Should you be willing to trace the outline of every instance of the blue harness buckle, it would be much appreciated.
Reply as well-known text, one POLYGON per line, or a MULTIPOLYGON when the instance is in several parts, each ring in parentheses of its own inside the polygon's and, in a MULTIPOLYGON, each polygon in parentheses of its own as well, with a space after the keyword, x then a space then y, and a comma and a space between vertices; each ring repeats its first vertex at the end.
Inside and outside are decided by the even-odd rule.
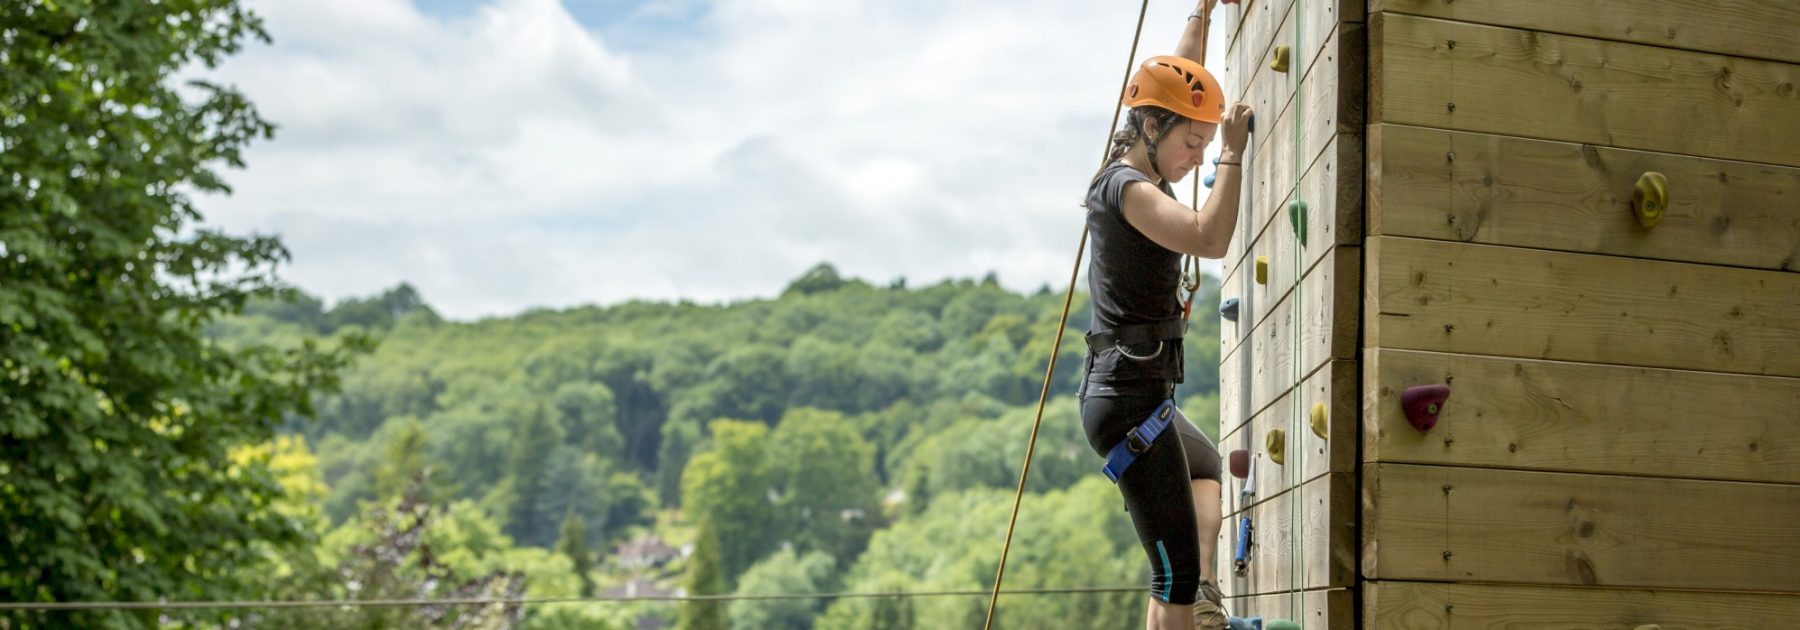
POLYGON ((1109 450, 1102 471, 1108 478, 1116 484, 1123 473, 1136 458, 1149 450, 1158 436, 1169 427, 1176 414, 1176 408, 1173 399, 1168 399, 1163 402, 1149 417, 1128 432, 1124 439, 1109 450))

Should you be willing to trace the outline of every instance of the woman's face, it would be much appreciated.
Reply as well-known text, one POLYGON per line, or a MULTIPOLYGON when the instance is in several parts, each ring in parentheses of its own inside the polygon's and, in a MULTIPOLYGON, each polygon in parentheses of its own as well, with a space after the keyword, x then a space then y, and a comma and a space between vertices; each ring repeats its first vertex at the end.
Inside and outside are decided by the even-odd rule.
POLYGON ((1204 157, 1205 148, 1211 143, 1217 130, 1217 124, 1200 122, 1189 119, 1184 119, 1177 123, 1157 147, 1157 168, 1171 183, 1181 181, 1200 164, 1204 157))

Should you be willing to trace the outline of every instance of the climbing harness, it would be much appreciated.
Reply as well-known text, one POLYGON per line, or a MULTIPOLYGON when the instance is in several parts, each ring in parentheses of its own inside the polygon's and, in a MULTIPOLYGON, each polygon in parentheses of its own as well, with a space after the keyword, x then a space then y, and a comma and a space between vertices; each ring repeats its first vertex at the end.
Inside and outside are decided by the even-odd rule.
POLYGON ((1088 334, 1085 338, 1090 349, 1114 348, 1126 357, 1138 361, 1147 361, 1160 356, 1168 341, 1179 341, 1185 334, 1187 322, 1185 318, 1159 321, 1143 324, 1129 325, 1088 334), (1157 349, 1149 355, 1132 355, 1125 347, 1149 343, 1153 341, 1157 343, 1157 349))
POLYGON ((1111 481, 1117 484, 1121 476, 1137 457, 1149 451, 1157 437, 1161 435, 1179 415, 1173 400, 1166 400, 1151 413, 1151 415, 1127 433, 1126 437, 1108 451, 1102 471, 1111 481))

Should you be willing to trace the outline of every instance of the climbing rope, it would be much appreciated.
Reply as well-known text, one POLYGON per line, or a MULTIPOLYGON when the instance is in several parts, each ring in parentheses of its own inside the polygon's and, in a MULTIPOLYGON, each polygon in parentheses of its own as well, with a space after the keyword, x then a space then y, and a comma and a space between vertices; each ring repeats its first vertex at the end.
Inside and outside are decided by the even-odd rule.
MULTIPOLYGON (((1084 223, 1074 265, 1056 329, 1055 336, 1016 490, 995 579, 990 596, 983 629, 990 630, 993 622, 1014 532, 1050 387, 1076 287, 1089 233, 1084 223)), ((1141 0, 1140 10, 1118 95, 1123 93, 1130 80, 1148 6, 1148 0, 1141 0)), ((1113 132, 1117 127, 1124 100, 1118 99, 1107 132, 1107 138, 1099 165, 1103 169, 1112 149, 1113 132)))
MULTIPOLYGON (((1291 313, 1291 357, 1292 371, 1289 427, 1287 433, 1300 443, 1293 449, 1295 473, 1287 476, 1294 480, 1289 492, 1289 575, 1290 579, 1289 612, 1293 619, 1304 618, 1300 613, 1304 604, 1306 536, 1303 520, 1306 446, 1301 424, 1302 368, 1301 364, 1302 348, 1301 340, 1304 323, 1304 246, 1305 214, 1288 213, 1293 227, 1293 307, 1291 313)), ((1295 0, 1292 51, 1295 62, 1290 70, 1296 75, 1291 106, 1293 133, 1291 208, 1303 208, 1301 180, 1307 163, 1302 160, 1302 130, 1305 124, 1303 90, 1307 69, 1305 59, 1302 26, 1305 20, 1305 0, 1295 0)))

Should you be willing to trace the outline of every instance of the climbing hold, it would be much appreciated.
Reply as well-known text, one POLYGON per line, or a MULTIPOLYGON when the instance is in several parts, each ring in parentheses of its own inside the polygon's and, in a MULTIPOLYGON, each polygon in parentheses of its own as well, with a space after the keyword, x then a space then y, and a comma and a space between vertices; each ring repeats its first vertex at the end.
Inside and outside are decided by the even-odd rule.
POLYGON ((1220 314, 1223 319, 1234 322, 1238 320, 1238 312, 1240 302, 1238 298, 1229 298, 1222 302, 1219 309, 1220 314))
POLYGON ((1275 54, 1270 67, 1273 71, 1286 73, 1289 68, 1289 62, 1290 50, 1288 46, 1277 46, 1275 50, 1275 54))
POLYGON ((1265 630, 1301 630, 1301 625, 1295 621, 1284 619, 1276 619, 1267 621, 1264 626, 1265 630))
POLYGON ((1442 409, 1450 394, 1450 389, 1447 385, 1435 384, 1409 387, 1402 393, 1402 406, 1409 423, 1421 433, 1428 432, 1437 422, 1442 409))
POLYGON ((1303 247, 1307 246, 1307 230, 1306 232, 1308 206, 1305 201, 1295 200, 1289 204, 1288 210, 1290 221, 1297 237, 1303 247))
POLYGON ((1227 622, 1229 630, 1263 630, 1263 619, 1259 616, 1254 617, 1229 617, 1227 622))
POLYGON ((1667 205, 1667 179, 1663 174, 1656 172, 1645 172, 1640 177, 1635 186, 1633 194, 1633 208, 1638 222, 1645 228, 1654 227, 1660 220, 1667 205))
POLYGON ((1233 450, 1229 455, 1229 469, 1233 477, 1240 479, 1245 479, 1249 473, 1250 458, 1248 450, 1242 449, 1233 450))
POLYGON ((1211 163, 1216 167, 1220 162, 1220 157, 1214 157, 1211 163))
POLYGON ((1255 277, 1258 284, 1266 285, 1268 280, 1268 257, 1265 255, 1258 255, 1255 260, 1255 277))
POLYGON ((1325 403, 1316 403, 1311 409, 1310 418, 1310 425, 1314 434, 1321 438, 1328 438, 1327 409, 1325 403))
POLYGON ((1265 439, 1265 447, 1271 460, 1278 465, 1285 465, 1285 431, 1281 429, 1271 429, 1268 433, 1265 439))
POLYGON ((1214 173, 1208 173, 1203 179, 1203 185, 1209 189, 1213 188, 1216 182, 1216 172, 1214 173))

